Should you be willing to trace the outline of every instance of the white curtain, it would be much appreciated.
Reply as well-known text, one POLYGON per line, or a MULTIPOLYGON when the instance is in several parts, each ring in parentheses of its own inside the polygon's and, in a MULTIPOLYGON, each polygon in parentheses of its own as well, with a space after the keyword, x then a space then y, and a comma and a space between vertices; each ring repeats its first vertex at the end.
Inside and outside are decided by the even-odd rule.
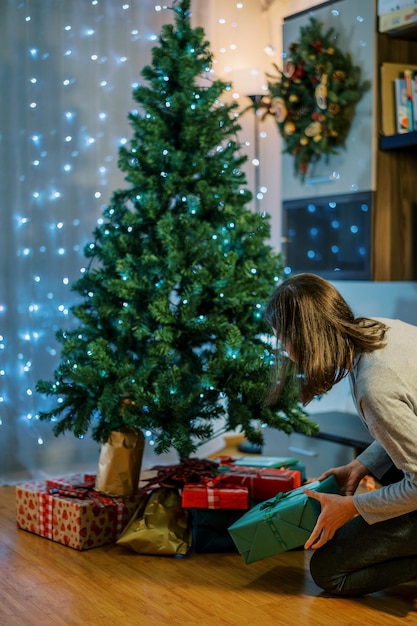
MULTIPOLYGON (((133 85, 140 80, 140 71, 151 59, 151 47, 156 44, 163 24, 173 20, 172 0, 163 3, 156 0, 0 0, 0 208, 1 216, 0 239, 1 271, 0 290, 0 483, 77 470, 95 471, 99 446, 88 437, 79 441, 70 433, 55 439, 50 423, 42 423, 35 417, 39 411, 49 407, 49 401, 34 392, 37 379, 51 379, 61 353, 54 333, 74 322, 68 313, 77 296, 70 289, 86 263, 83 250, 113 191, 125 185, 117 163, 119 146, 132 136, 126 115, 135 105, 131 96, 133 85)), ((281 33, 281 14, 290 0, 271 2, 272 11, 265 11, 259 0, 191 0, 193 26, 203 26, 215 59, 214 69, 218 77, 232 81, 243 110, 248 104, 247 94, 257 91, 275 60, 265 53, 265 47, 274 44, 278 56, 281 33)), ((260 137, 262 208, 272 214, 272 243, 280 248, 280 172, 281 144, 272 118, 262 122, 260 137)), ((240 140, 249 157, 246 169, 249 188, 254 186, 254 117, 251 112, 242 115, 240 140)), ((156 458, 147 446, 144 463, 176 462, 176 454, 156 458)), ((220 446, 219 442, 201 448, 199 454, 204 455, 220 446)))
MULTIPOLYGON (((75 439, 72 433, 54 438, 51 423, 41 423, 36 417, 39 410, 49 408, 49 401, 36 393, 35 386, 38 379, 51 379, 60 355, 55 332, 74 323, 68 310, 77 297, 70 290, 85 264, 84 246, 92 237, 92 232, 112 192, 125 184, 117 165, 119 145, 132 136, 126 115, 135 106, 131 97, 132 86, 140 80, 140 70, 151 60, 150 49, 155 45, 163 23, 172 20, 172 10, 158 8, 158 2, 147 0, 3 0, 0 9, 0 61, 1 83, 0 114, 0 209, 1 213, 0 246, 1 263, 0 300, 0 483, 76 470, 95 471, 99 446, 88 437, 82 440, 75 439)), ((204 2, 197 2, 196 10, 206 11, 204 2)))

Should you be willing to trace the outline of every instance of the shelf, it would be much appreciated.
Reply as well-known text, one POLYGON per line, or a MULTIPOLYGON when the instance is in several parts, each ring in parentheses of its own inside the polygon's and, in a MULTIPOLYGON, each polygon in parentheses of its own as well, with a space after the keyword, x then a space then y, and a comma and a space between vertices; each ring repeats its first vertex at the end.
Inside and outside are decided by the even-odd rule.
POLYGON ((417 8, 415 4, 411 4, 410 0, 410 5, 397 10, 388 12, 378 16, 379 31, 392 37, 395 37, 409 39, 407 38, 415 39, 417 30, 417 8))
POLYGON ((412 131, 414 132, 410 132, 386 136, 380 136, 380 150, 392 150, 408 148, 417 147, 417 131, 412 131))
POLYGON ((389 30, 382 33, 392 38, 396 38, 401 39, 414 41, 417 37, 417 24, 414 23, 407 26, 402 27, 389 30))

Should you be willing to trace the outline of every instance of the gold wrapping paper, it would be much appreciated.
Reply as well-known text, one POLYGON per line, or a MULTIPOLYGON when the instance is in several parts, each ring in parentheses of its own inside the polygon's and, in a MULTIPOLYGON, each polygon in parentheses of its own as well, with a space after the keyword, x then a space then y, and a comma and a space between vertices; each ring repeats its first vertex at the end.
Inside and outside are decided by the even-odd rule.
POLYGON ((96 490, 117 497, 124 497, 132 495, 137 492, 145 442, 142 432, 130 430, 130 431, 112 431, 107 441, 102 446, 100 453, 95 486, 96 490))
POLYGON ((188 511, 181 506, 181 496, 176 488, 163 487, 154 490, 150 495, 146 504, 139 507, 122 533, 116 543, 130 547, 134 551, 140 554, 163 555, 185 555, 190 548, 192 539, 188 511))

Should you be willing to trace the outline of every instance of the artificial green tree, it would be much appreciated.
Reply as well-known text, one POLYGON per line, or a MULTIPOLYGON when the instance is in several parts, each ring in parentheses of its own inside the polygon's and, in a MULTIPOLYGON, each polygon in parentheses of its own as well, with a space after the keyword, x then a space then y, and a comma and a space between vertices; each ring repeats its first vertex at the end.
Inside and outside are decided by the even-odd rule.
POLYGON ((77 322, 72 330, 58 332, 63 354, 52 381, 38 381, 37 390, 58 400, 56 406, 39 414, 41 420, 54 420, 55 435, 70 430, 79 437, 91 428, 94 439, 103 442, 111 431, 126 428, 153 432, 156 454, 175 448, 182 459, 195 452, 198 444, 212 438, 221 417, 224 430, 240 429, 252 443, 262 443, 259 422, 289 432, 295 429, 310 433, 315 427, 297 401, 297 389, 291 384, 277 406, 264 406, 274 352, 263 316, 264 305, 283 273, 282 259, 265 242, 270 235, 269 216, 254 213, 246 206, 251 198, 242 169, 246 157, 239 153, 237 105, 219 99, 231 87, 221 81, 209 79, 212 56, 202 28, 190 27, 190 0, 182 0, 172 6, 175 22, 163 26, 158 46, 152 49, 152 63, 142 70, 143 83, 132 93, 140 109, 128 115, 134 133, 129 144, 119 150, 119 168, 126 174, 127 188, 115 191, 104 213, 103 223, 94 230, 94 242, 86 246, 85 254, 90 260, 88 271, 72 286, 81 302, 71 309, 77 322))

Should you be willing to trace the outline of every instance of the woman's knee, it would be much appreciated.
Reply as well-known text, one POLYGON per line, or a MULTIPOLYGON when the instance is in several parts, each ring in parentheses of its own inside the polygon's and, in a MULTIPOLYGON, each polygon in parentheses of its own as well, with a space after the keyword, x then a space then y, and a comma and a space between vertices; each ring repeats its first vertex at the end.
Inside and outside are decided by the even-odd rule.
POLYGON ((328 558, 322 558, 321 550, 317 550, 313 554, 310 561, 310 573, 316 585, 325 591, 334 595, 343 595, 343 589, 346 578, 346 572, 341 571, 341 570, 336 563, 329 562, 328 558))

